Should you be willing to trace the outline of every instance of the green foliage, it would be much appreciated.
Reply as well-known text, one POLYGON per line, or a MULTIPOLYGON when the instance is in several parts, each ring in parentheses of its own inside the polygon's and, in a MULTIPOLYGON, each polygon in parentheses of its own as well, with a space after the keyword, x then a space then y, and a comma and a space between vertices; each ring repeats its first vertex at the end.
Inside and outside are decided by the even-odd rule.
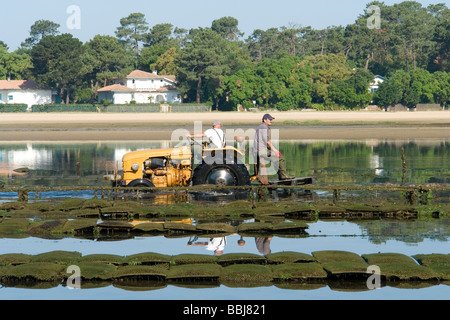
POLYGON ((82 57, 83 65, 83 72, 85 81, 95 84, 90 97, 84 97, 84 101, 92 103, 98 88, 101 83, 105 84, 117 77, 125 76, 132 68, 133 61, 131 52, 126 49, 119 41, 118 39, 111 36, 96 35, 95 37, 84 45, 84 52, 82 57))
POLYGON ((194 264, 202 264, 213 263, 217 263, 217 257, 213 256, 210 256, 202 254, 181 254, 177 255, 172 258, 175 265, 194 264))
POLYGON ((222 37, 227 39, 234 40, 238 37, 243 35, 243 33, 239 31, 238 26, 238 20, 232 17, 227 16, 213 21, 212 24, 211 29, 215 31, 221 35, 222 37))
POLYGON ((394 105, 400 103, 409 107, 414 107, 420 103, 438 103, 442 106, 446 105, 449 99, 450 88, 449 83, 450 78, 449 73, 443 72, 436 72, 432 74, 426 70, 422 69, 418 69, 408 72, 401 70, 396 71, 391 77, 381 84, 375 95, 374 101, 379 105, 384 106, 394 105))
POLYGON ((308 263, 288 263, 278 264, 271 267, 273 274, 273 278, 277 280, 287 281, 290 280, 325 279, 327 276, 327 274, 320 264, 313 262, 308 263))
POLYGON ((263 105, 267 107, 274 106, 281 110, 287 110, 307 107, 311 105, 311 98, 312 86, 310 76, 312 70, 309 64, 296 57, 286 55, 278 60, 274 60, 264 59, 258 64, 242 70, 228 77, 224 77, 224 85, 219 89, 218 93, 224 101, 233 105, 242 104, 244 108, 254 107, 253 100, 259 105, 263 105))
POLYGON ((111 100, 107 99, 103 99, 102 102, 103 106, 107 108, 102 108, 102 112, 159 112, 160 109, 159 105, 155 104, 150 104, 128 105, 113 105, 111 100), (105 101, 108 100, 110 101, 105 101))
POLYGON ((380 84, 378 89, 376 92, 374 100, 375 104, 380 105, 378 106, 386 107, 390 105, 394 105, 400 102, 402 97, 402 93, 403 91, 399 84, 392 80, 388 80, 380 84))
POLYGON ((91 99, 93 94, 93 90, 90 88, 79 88, 75 93, 75 101, 77 102, 84 103, 88 103, 91 99))
POLYGON ((273 278, 272 271, 269 267, 261 265, 247 264, 235 264, 223 268, 222 272, 220 274, 220 281, 229 282, 227 281, 234 282, 244 283, 259 282, 267 282, 272 281, 273 278))
POLYGON ((45 105, 33 105, 32 108, 32 112, 69 112, 67 111, 74 112, 96 112, 97 110, 96 106, 95 106, 91 104, 49 104, 45 105))
POLYGON ((438 71, 432 74, 433 89, 432 93, 434 97, 434 101, 442 106, 448 105, 450 102, 450 73, 446 72, 438 71))
POLYGON ((60 25, 54 22, 47 20, 38 20, 31 26, 30 31, 30 36, 22 43, 22 47, 27 48, 31 48, 39 42, 43 37, 50 35, 56 35, 60 32, 58 30, 60 25))
POLYGON ((171 267, 167 275, 168 280, 176 281, 191 280, 197 279, 208 280, 217 280, 221 273, 221 268, 218 264, 207 263, 205 264, 194 264, 176 265, 171 267))
POLYGON ((19 265, 13 268, 8 269, 8 271, 3 276, 7 278, 18 279, 31 279, 39 281, 61 281, 64 277, 64 272, 66 268, 61 264, 42 262, 43 263, 30 263, 19 265))
POLYGON ((84 50, 81 41, 75 38, 70 34, 63 34, 55 36, 52 35, 44 37, 39 43, 34 46, 31 52, 32 60, 34 68, 33 73, 39 82, 46 86, 59 89, 60 96, 66 96, 66 103, 69 103, 70 92, 75 89, 80 83, 83 73, 82 57, 84 50))
POLYGON ((372 95, 369 91, 369 84, 373 79, 373 75, 369 72, 362 69, 357 69, 355 73, 346 80, 337 80, 332 82, 328 89, 329 100, 351 109, 363 108, 367 107, 371 100, 372 95))
POLYGON ((146 40, 146 45, 150 47, 157 44, 162 46, 164 47, 171 46, 173 42, 170 38, 170 37, 172 33, 173 25, 169 23, 164 23, 160 24, 157 24, 152 28, 150 30, 144 37, 146 40))
POLYGON ((438 7, 436 16, 437 20, 433 36, 433 41, 436 45, 436 58, 433 62, 435 68, 439 71, 450 72, 450 64, 448 60, 450 49, 450 10, 446 8, 444 9, 442 8, 446 6, 441 4, 434 7, 438 7))
POLYGON ((134 69, 176 75, 183 102, 206 102, 224 110, 234 110, 240 105, 245 108, 260 107, 284 110, 311 108, 321 110, 362 108, 373 101, 383 107, 399 103, 412 107, 420 103, 438 103, 444 108, 449 102, 449 67, 448 58, 450 11, 444 3, 424 7, 416 1, 405 1, 391 5, 373 0, 353 23, 346 26, 330 26, 320 30, 309 27, 286 26, 264 30, 256 29, 244 40, 237 19, 227 16, 212 21, 210 28, 196 28, 189 30, 176 27, 169 23, 159 23, 150 28, 143 13, 132 13, 121 19, 114 37, 98 35, 84 44, 69 34, 59 34, 59 24, 46 20, 38 20, 31 26, 30 35, 15 52, 8 52, 7 45, 0 41, 0 79, 28 79, 37 81, 40 85, 57 89, 59 95, 67 104, 71 101, 94 103, 99 86, 110 85, 113 79, 122 77, 134 69), (368 77, 377 74, 388 79, 379 88, 374 97, 366 92, 368 77), (373 12, 368 9, 372 5, 378 6, 382 12, 380 29, 367 28, 373 12))
POLYGON ((231 74, 235 66, 239 64, 239 49, 234 45, 220 36, 218 33, 209 28, 192 29, 189 35, 190 41, 177 57, 178 70, 177 77, 180 84, 179 89, 187 96, 189 100, 197 102, 211 100, 216 93, 217 88, 220 86, 222 77, 231 74))
POLYGON ((117 28, 116 33, 117 38, 134 50, 135 54, 139 56, 139 42, 143 41, 145 33, 148 31, 148 24, 145 18, 145 15, 141 13, 132 13, 126 17, 121 19, 120 22, 121 25, 117 28))
POLYGON ((116 255, 110 254, 89 254, 91 255, 86 255, 81 257, 81 262, 86 263, 105 263, 115 265, 122 265, 125 261, 124 257, 116 255))
POLYGON ((269 264, 273 264, 294 263, 304 263, 313 262, 317 261, 310 255, 303 253, 288 251, 281 251, 283 252, 271 253, 266 256, 267 262, 269 264))
POLYGON ((165 53, 165 52, 169 49, 164 46, 160 44, 156 43, 158 44, 155 44, 150 47, 146 47, 142 49, 142 51, 139 62, 140 63, 139 67, 144 71, 154 71, 159 57, 165 53))
POLYGON ((113 101, 109 99, 102 99, 101 104, 105 107, 110 105, 113 104, 113 101))
POLYGON ((31 58, 28 53, 13 52, 9 52, 6 46, 0 44, 0 79, 8 79, 6 78, 15 79, 22 79, 22 75, 26 74, 32 67, 31 58))
POLYGON ((347 58, 342 54, 330 54, 328 55, 318 55, 307 57, 306 56, 305 61, 311 64, 312 68, 311 74, 312 84, 312 98, 313 102, 325 104, 327 106, 333 105, 332 101, 329 100, 328 87, 333 81, 346 79, 351 75, 351 71, 347 63, 347 58))
POLYGON ((27 112, 27 110, 28 106, 25 104, 0 104, 0 113, 7 112, 27 112))
POLYGON ((46 252, 39 254, 35 255, 32 257, 31 262, 42 263, 40 262, 60 264, 65 264, 69 265, 77 262, 80 261, 81 257, 82 257, 81 253, 75 251, 71 251, 55 250, 57 251, 46 252))
POLYGON ((154 265, 167 264, 167 267, 168 266, 172 258, 170 256, 162 254, 150 252, 143 252, 145 253, 140 253, 128 256, 125 259, 126 263, 130 265, 154 265))
POLYGON ((154 64, 151 64, 150 67, 158 72, 158 74, 162 74, 173 75, 177 73, 177 68, 176 61, 178 54, 178 50, 174 47, 173 47, 168 50, 159 56, 154 64))
POLYGON ((319 102, 330 108, 334 105, 340 105, 350 109, 366 107, 370 102, 372 97, 368 89, 370 83, 373 79, 373 75, 368 71, 357 69, 352 73, 349 69, 345 56, 331 54, 327 56, 315 56, 304 59, 288 55, 283 56, 276 60, 264 59, 257 64, 239 71, 235 74, 224 78, 224 84, 218 93, 222 96, 222 100, 234 106, 240 104, 245 108, 254 107, 253 101, 266 107, 275 107, 279 110, 291 110, 312 107, 314 102, 319 102))
POLYGON ((4 266, 5 265, 12 265, 10 264, 16 265, 28 263, 31 261, 32 256, 27 254, 17 253, 13 253, 9 254, 4 254, 0 255, 0 265, 4 266))

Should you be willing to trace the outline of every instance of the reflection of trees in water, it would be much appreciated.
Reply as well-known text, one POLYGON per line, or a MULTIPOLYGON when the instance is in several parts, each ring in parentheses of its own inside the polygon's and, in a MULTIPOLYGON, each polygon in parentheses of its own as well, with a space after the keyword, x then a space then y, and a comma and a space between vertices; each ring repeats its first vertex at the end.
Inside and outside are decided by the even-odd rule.
POLYGON ((427 220, 401 221, 372 220, 360 221, 349 221, 356 224, 361 228, 363 235, 367 236, 370 242, 377 244, 381 244, 386 242, 389 240, 394 240, 412 244, 416 244, 422 242, 426 239, 445 242, 450 238, 450 218, 440 218, 439 219, 427 220))
MULTIPOLYGON (((39 162, 39 158, 35 157, 37 162, 33 166, 33 170, 25 177, 16 177, 12 179, 1 179, 7 185, 18 185, 22 186, 29 185, 59 186, 70 185, 104 185, 103 175, 113 172, 116 165, 116 161, 120 160, 122 155, 118 156, 116 150, 125 150, 124 153, 133 150, 147 148, 156 148, 160 146, 160 142, 154 143, 124 143, 72 143, 64 144, 32 144, 33 150, 38 153, 45 151, 51 161, 39 162)), ((26 150, 27 146, 22 144, 17 145, 8 145, 7 149, 3 149, 3 153, 10 153, 16 150, 26 150)), ((5 156, 1 160, 7 163, 7 157, 5 156)))
MULTIPOLYGON (((367 142, 345 141, 280 142, 280 149, 286 160, 289 172, 299 177, 313 175, 317 177, 319 183, 354 184, 381 183, 402 183, 402 161, 401 148, 405 149, 406 163, 406 182, 417 183, 442 182, 446 183, 450 182, 450 142, 434 140, 412 142, 404 141, 371 141, 367 142)), ((32 177, 41 179, 41 184, 64 185, 62 178, 73 178, 79 176, 77 183, 102 183, 102 177, 106 171, 113 171, 116 161, 120 163, 121 157, 125 152, 141 149, 157 149, 170 144, 167 141, 98 143, 32 144, 33 149, 50 155, 51 162, 43 164, 36 164, 32 177), (87 177, 91 178, 83 181, 87 177)), ((28 144, 6 144, 1 146, 1 165, 8 161, 8 154, 16 150, 20 151, 27 150, 28 144)), ((7 184, 14 183, 8 180, 7 184)), ((357 136, 357 128, 354 135, 357 136)))
MULTIPOLYGON (((298 176, 308 176, 313 172, 322 183, 379 183, 387 182, 402 183, 402 146, 405 152, 407 169, 406 174, 406 181, 411 183, 450 182, 450 168, 448 159, 450 158, 450 141, 423 141, 412 142, 405 141, 369 142, 327 141, 313 142, 280 142, 280 150, 286 159, 288 168, 298 176)), ((354 133, 357 137, 357 128, 354 133)))

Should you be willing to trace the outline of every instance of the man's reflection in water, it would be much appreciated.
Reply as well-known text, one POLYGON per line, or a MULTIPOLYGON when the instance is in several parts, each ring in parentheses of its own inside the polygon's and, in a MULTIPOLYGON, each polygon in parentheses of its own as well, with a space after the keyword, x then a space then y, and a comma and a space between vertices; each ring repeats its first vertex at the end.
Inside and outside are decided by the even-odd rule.
POLYGON ((205 246, 207 250, 215 252, 214 253, 214 255, 219 256, 223 254, 223 251, 226 245, 226 237, 223 237, 211 238, 206 242, 195 241, 199 238, 195 235, 194 239, 188 241, 188 246, 205 246))
POLYGON ((212 251, 213 251, 215 256, 219 256, 223 254, 223 251, 226 245, 226 237, 220 237, 218 238, 210 238, 206 249, 212 251))
POLYGON ((272 241, 272 237, 266 237, 268 238, 262 237, 256 237, 255 240, 256 246, 258 250, 262 255, 266 255, 271 253, 270 244, 271 239, 272 241))
MULTIPOLYGON (((189 246, 202 246, 206 247, 206 250, 213 251, 214 255, 218 256, 222 255, 225 247, 227 243, 226 237, 209 238, 208 241, 197 241, 199 236, 195 236, 192 238, 190 238, 187 244, 189 246)), ((266 255, 271 253, 270 244, 272 237, 256 237, 255 240, 256 246, 258 250, 262 255, 266 255)), ((246 242, 245 241, 242 236, 236 243, 240 246, 244 246, 246 242)))

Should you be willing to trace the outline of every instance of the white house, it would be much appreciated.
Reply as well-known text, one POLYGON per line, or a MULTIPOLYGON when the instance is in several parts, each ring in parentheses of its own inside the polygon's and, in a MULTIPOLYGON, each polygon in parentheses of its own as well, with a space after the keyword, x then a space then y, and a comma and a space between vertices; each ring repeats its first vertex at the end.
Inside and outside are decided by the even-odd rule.
POLYGON ((27 104, 30 109, 32 105, 39 104, 39 105, 52 103, 52 90, 50 89, 41 88, 36 82, 29 80, 0 80, 0 104, 27 104))
POLYGON ((375 79, 370 83, 369 87, 369 91, 373 93, 378 89, 379 85, 385 81, 385 78, 381 76, 377 75, 373 78, 375 79))
POLYGON ((174 75, 160 75, 139 70, 134 70, 125 79, 115 79, 115 84, 102 88, 98 90, 98 101, 100 102, 104 99, 109 99, 115 104, 127 104, 134 100, 137 103, 157 103, 161 102, 172 103, 181 103, 181 96, 176 87, 177 82, 174 75))

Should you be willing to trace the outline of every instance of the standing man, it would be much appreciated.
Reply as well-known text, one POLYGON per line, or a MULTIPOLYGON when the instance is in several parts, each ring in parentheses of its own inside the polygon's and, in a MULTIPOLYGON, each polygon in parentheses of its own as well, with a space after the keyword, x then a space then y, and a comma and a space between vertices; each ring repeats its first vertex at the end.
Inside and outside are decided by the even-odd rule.
POLYGON ((192 138, 197 137, 206 137, 210 140, 211 144, 207 147, 214 149, 212 148, 224 148, 226 143, 225 140, 225 135, 222 129, 221 130, 222 123, 218 120, 214 120, 212 128, 209 129, 202 133, 191 135, 186 135, 192 138))
POLYGON ((273 164, 277 165, 277 172, 279 180, 292 179, 293 177, 288 175, 286 171, 285 160, 278 149, 270 142, 270 127, 274 118, 269 114, 265 114, 262 119, 262 123, 258 127, 254 139, 254 146, 253 155, 256 162, 256 167, 255 169, 256 177, 261 184, 266 185, 268 184, 267 170, 267 166, 272 161, 278 162, 273 164), (272 157, 272 152, 277 158, 272 157))

